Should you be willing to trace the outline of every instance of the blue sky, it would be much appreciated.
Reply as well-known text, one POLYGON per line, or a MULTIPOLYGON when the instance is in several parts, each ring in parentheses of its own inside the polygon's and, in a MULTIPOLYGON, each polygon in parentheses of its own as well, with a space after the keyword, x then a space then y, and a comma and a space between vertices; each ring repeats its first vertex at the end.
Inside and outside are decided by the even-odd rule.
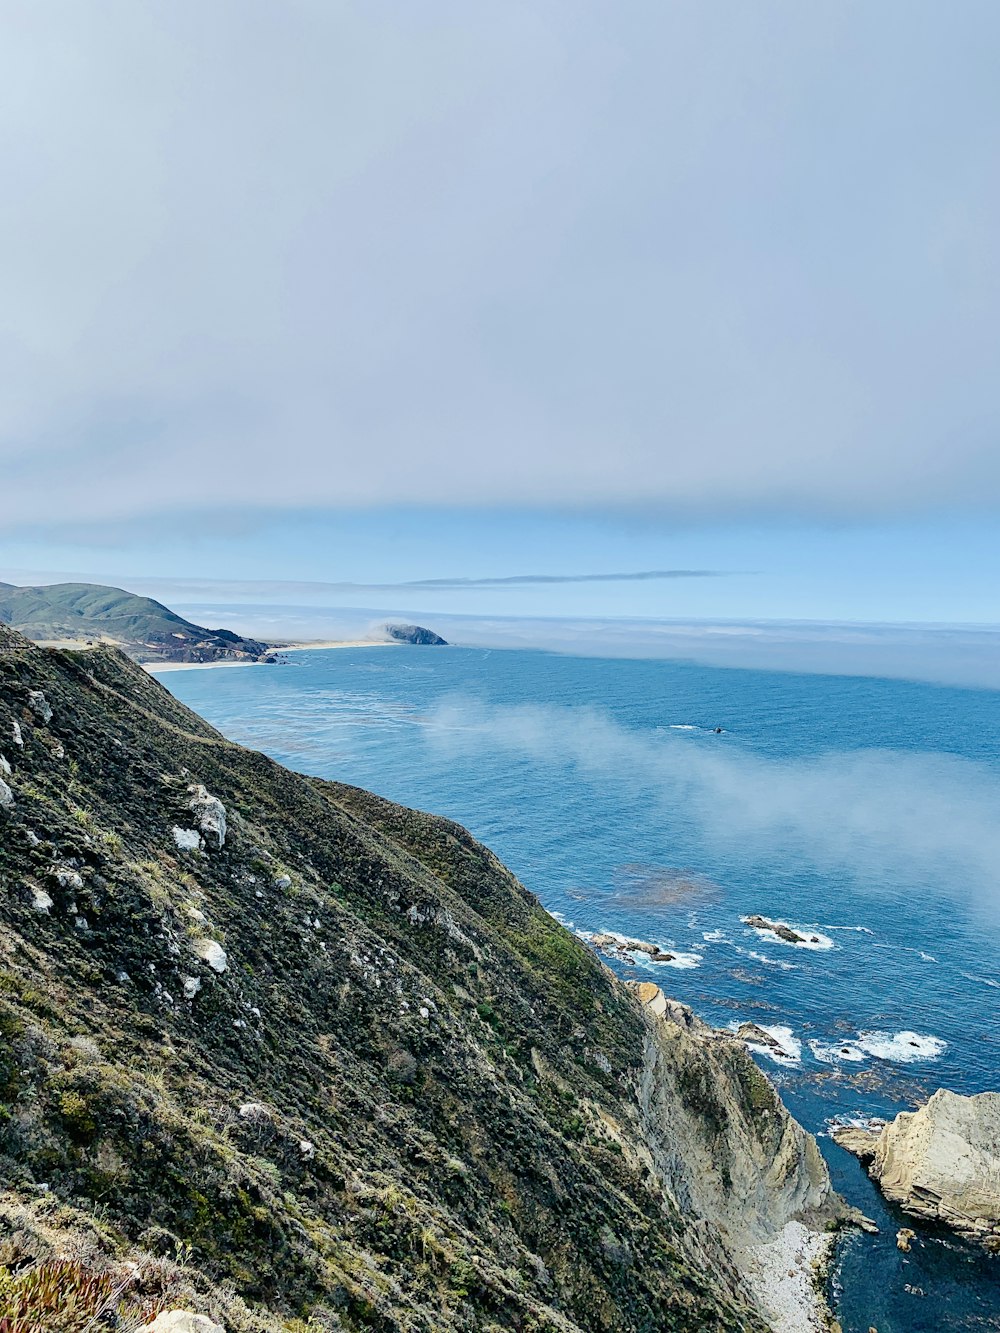
POLYGON ((682 616, 996 623, 1000 498, 1000 95, 995 74, 1000 8, 991 0, 841 3, 645 0, 581 6, 574 0, 511 0, 499 7, 454 0, 288 0, 279 13, 266 1, 12 0, 0 49, 0 169, 8 188, 0 229, 0 580, 93 577, 204 601, 291 598, 286 582, 393 584, 417 580, 680 570, 717 571, 713 577, 421 590, 317 589, 309 598, 350 606, 411 606, 459 614, 682 616))

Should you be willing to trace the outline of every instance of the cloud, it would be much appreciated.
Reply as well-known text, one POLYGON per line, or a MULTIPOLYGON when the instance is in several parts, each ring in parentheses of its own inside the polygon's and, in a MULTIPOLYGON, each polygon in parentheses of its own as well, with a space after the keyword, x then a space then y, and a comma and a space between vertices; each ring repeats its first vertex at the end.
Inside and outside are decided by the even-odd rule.
MULTIPOLYGON (((619 785, 693 821, 717 854, 732 846, 741 859, 774 864, 786 873, 800 864, 827 875, 847 873, 860 883, 909 896, 928 887, 956 896, 995 921, 1000 911, 1000 827, 996 819, 1000 780, 987 765, 946 755, 874 749, 791 758, 764 757, 742 748, 734 738, 655 736, 627 729, 599 709, 541 706, 493 707, 480 700, 453 698, 440 704, 424 722, 438 755, 501 754, 567 769, 584 782, 619 785)), ((680 724, 694 721, 687 714, 676 717, 680 724)))
POLYGON ((496 5, 298 0, 219 0, 208 6, 165 0, 11 0, 0 57, 0 164, 7 202, 0 219, 0 523, 8 530, 69 521, 102 527, 148 515, 396 504, 549 506, 867 515, 1000 502, 999 415, 994 351, 1000 332, 995 68, 1000 9, 981 0, 948 11, 926 0, 848 7, 637 0, 584 10, 571 0, 496 5))

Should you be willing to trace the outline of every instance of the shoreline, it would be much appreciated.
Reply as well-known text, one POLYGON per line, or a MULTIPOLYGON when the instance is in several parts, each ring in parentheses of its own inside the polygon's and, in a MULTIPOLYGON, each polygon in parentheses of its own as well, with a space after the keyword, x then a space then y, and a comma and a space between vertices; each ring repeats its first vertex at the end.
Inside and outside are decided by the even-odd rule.
MULTIPOLYGON (((184 670, 204 670, 222 668, 251 667, 274 664, 250 659, 221 659, 208 662, 190 662, 153 660, 140 663, 144 670, 152 674, 184 670)), ((390 640, 360 640, 305 641, 303 642, 268 645, 271 652, 278 653, 318 650, 383 647, 398 647, 403 645, 390 640)))
POLYGON ((389 640, 355 639, 351 640, 300 641, 283 644, 268 644, 273 652, 297 652, 299 651, 375 647, 394 647, 405 646, 398 641, 389 640))

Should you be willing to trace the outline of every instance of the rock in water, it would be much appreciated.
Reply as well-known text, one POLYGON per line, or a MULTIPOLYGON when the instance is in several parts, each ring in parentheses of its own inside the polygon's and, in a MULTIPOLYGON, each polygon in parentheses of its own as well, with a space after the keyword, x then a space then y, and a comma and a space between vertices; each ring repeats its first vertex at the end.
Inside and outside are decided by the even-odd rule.
POLYGON ((837 1143, 864 1159, 871 1158, 870 1172, 887 1198, 916 1216, 946 1224, 971 1237, 1000 1241, 1000 1093, 989 1092, 967 1097, 941 1088, 921 1109, 911 1113, 902 1112, 877 1135, 854 1130, 834 1132, 837 1143))
POLYGON ((387 635, 395 641, 418 646, 447 646, 447 641, 433 631, 421 626, 402 624, 388 624, 384 627, 387 635))

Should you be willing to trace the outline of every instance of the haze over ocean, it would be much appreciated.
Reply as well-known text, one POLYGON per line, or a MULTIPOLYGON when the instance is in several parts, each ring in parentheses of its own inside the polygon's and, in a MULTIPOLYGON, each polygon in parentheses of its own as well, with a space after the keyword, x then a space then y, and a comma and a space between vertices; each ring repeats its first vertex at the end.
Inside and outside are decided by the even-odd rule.
MULTIPOLYGON (((397 801, 449 815, 495 849, 550 911, 581 932, 617 931, 674 952, 674 963, 654 963, 642 952, 611 964, 624 975, 652 978, 719 1027, 752 1020, 775 1036, 785 1054, 759 1049, 756 1055, 806 1126, 823 1135, 833 1120, 897 1112, 942 1085, 972 1093, 993 1085, 1000 1058, 995 1016, 1000 983, 995 944, 1000 918, 1000 763, 993 740, 1000 730, 1000 692, 864 677, 807 675, 511 650, 379 648, 297 652, 282 667, 173 673, 162 678, 173 692, 231 737, 300 770, 370 788, 397 801), (817 935, 811 947, 789 945, 745 925, 740 918, 757 912, 817 935)), ((882 1226, 880 1238, 845 1245, 835 1280, 845 1288, 838 1313, 847 1333, 991 1328, 1000 1297, 996 1265, 950 1235, 928 1236, 905 1257, 894 1246, 900 1215, 886 1207, 854 1158, 822 1138, 838 1187, 882 1226)))

